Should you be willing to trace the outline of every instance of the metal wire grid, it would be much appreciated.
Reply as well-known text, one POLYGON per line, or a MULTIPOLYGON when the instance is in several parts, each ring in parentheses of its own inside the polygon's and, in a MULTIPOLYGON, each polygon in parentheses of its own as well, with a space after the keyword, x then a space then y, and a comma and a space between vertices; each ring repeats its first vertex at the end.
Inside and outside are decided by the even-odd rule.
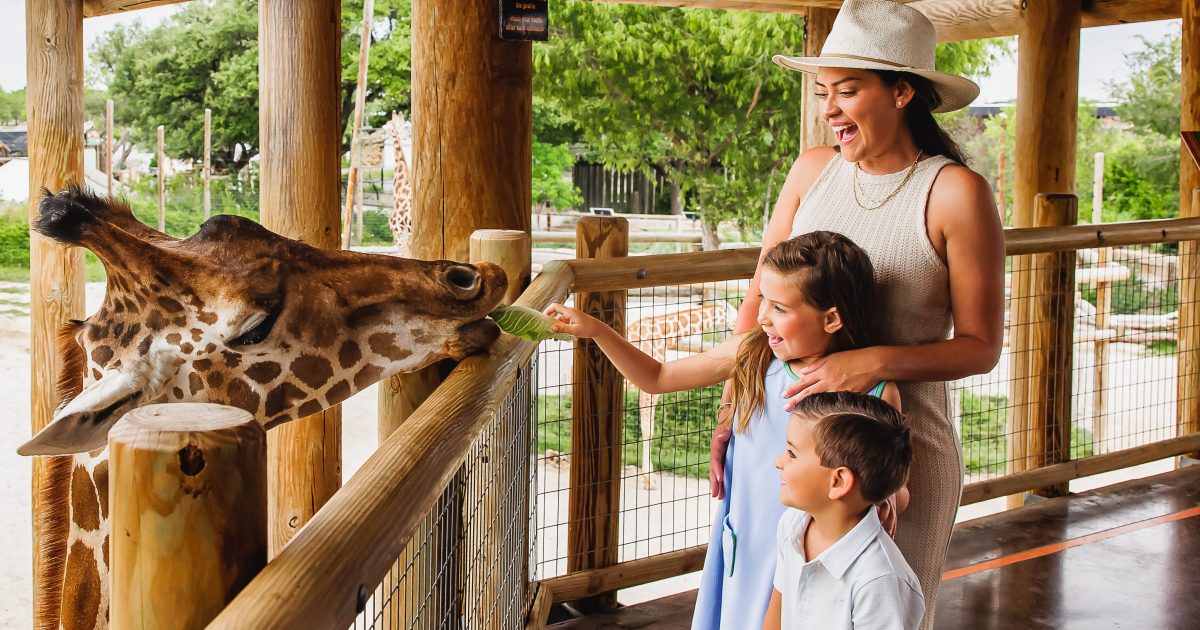
POLYGON ((528 577, 528 534, 532 531, 529 494, 535 474, 530 470, 532 366, 520 368, 515 386, 500 406, 492 423, 473 443, 464 464, 420 525, 404 551, 370 597, 363 593, 364 605, 352 628, 362 630, 448 628, 513 628, 524 626, 528 577))
MULTIPOLYGON (((663 395, 649 399, 627 384, 625 388, 621 457, 618 560, 622 562, 703 544, 708 540, 713 508, 708 481, 709 443, 720 395, 719 387, 663 395), (648 430, 651 412, 654 424, 649 436, 643 435, 643 424, 648 430), (647 450, 653 463, 653 473, 645 467, 647 450)), ((573 343, 545 342, 540 349, 536 412, 537 441, 535 455, 540 473, 536 494, 537 543, 533 564, 538 580, 567 573, 567 539, 571 445, 571 393, 574 386, 572 370, 573 343)), ((713 347, 729 334, 747 282, 728 281, 628 291, 625 314, 626 334, 643 338, 642 350, 669 360, 713 347), (640 335, 632 328, 646 324, 640 335)))
MULTIPOLYGON (((1030 392, 1069 412, 1066 418, 1054 415, 1051 423, 1070 422, 1070 442, 1048 452, 1054 460, 1074 459, 1129 448, 1176 436, 1176 351, 1179 284, 1176 244, 1170 244, 1082 250, 1075 253, 1075 282, 1067 299, 1074 305, 1071 328, 1073 336, 1070 400, 1056 401, 1050 392, 1030 392)), ((967 483, 1002 476, 1016 464, 1013 443, 1038 439, 1014 425, 1013 418, 1032 409, 1012 399, 1016 391, 1011 381, 1016 362, 1027 361, 1031 380, 1045 368, 1030 358, 1046 344, 1040 339, 1023 352, 1014 350, 1013 340, 1067 314, 1052 311, 1045 316, 1031 317, 1023 326, 1006 321, 1005 343, 1000 361, 990 373, 962 379, 952 384, 951 410, 961 438, 967 483)), ((1010 286, 1005 299, 1006 318, 1011 312, 1010 286)), ((1033 263, 1032 273, 1046 272, 1046 267, 1033 263)))

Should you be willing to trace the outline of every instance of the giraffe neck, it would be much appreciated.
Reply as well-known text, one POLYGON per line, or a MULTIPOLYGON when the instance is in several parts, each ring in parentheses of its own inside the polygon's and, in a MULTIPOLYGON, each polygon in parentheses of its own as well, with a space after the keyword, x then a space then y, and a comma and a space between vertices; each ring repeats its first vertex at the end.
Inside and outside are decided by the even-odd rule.
POLYGON ((45 527, 37 549, 37 588, 40 594, 35 615, 35 627, 74 630, 104 629, 108 627, 110 597, 108 475, 107 453, 85 454, 52 458, 48 463, 48 480, 39 498, 40 519, 45 527))

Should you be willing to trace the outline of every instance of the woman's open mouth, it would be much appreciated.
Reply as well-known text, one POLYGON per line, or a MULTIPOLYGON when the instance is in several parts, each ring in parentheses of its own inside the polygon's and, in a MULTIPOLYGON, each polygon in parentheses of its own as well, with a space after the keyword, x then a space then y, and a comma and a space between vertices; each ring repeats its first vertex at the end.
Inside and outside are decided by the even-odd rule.
POLYGON ((855 139, 858 133, 858 129, 857 125, 851 124, 842 125, 836 124, 835 125, 831 125, 834 132, 837 137, 840 144, 847 145, 855 139))

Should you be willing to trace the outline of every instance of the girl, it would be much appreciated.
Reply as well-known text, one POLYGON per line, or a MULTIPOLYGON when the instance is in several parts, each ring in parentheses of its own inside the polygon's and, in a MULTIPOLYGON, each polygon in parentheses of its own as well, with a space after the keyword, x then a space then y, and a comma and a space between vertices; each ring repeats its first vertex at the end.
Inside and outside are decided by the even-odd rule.
MULTIPOLYGON (((549 306, 545 313, 558 318, 553 330, 593 339, 628 380, 645 392, 660 393, 705 387, 732 378, 734 383, 735 434, 726 451, 725 494, 716 516, 693 620, 693 629, 760 627, 771 596, 777 522, 785 507, 779 502, 780 475, 772 462, 785 441, 788 416, 781 393, 796 377, 797 372, 828 354, 873 345, 879 309, 872 265, 866 253, 844 235, 819 230, 779 243, 764 256, 758 289, 761 300, 756 329, 731 338, 703 353, 664 363, 650 357, 595 318, 558 304, 549 306)), ((881 382, 867 389, 899 408, 899 392, 894 384, 881 382)))

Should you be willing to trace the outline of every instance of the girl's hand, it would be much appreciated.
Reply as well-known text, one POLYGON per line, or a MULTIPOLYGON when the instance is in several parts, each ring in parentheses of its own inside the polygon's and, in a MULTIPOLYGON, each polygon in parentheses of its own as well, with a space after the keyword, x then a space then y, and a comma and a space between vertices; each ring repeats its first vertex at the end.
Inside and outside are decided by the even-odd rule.
POLYGON ((576 309, 557 303, 552 303, 543 313, 558 320, 552 327, 554 332, 566 333, 581 338, 594 338, 604 326, 599 320, 576 309))
POLYGON ((788 385, 782 394, 788 399, 785 403, 785 409, 790 410, 801 400, 813 393, 843 391, 865 392, 879 382, 877 362, 872 347, 840 352, 821 358, 800 371, 798 380, 788 385))
POLYGON ((718 424, 714 429, 710 444, 710 494, 714 499, 724 499, 724 488, 723 481, 726 449, 732 434, 732 426, 733 410, 732 406, 721 407, 718 413, 718 424))

